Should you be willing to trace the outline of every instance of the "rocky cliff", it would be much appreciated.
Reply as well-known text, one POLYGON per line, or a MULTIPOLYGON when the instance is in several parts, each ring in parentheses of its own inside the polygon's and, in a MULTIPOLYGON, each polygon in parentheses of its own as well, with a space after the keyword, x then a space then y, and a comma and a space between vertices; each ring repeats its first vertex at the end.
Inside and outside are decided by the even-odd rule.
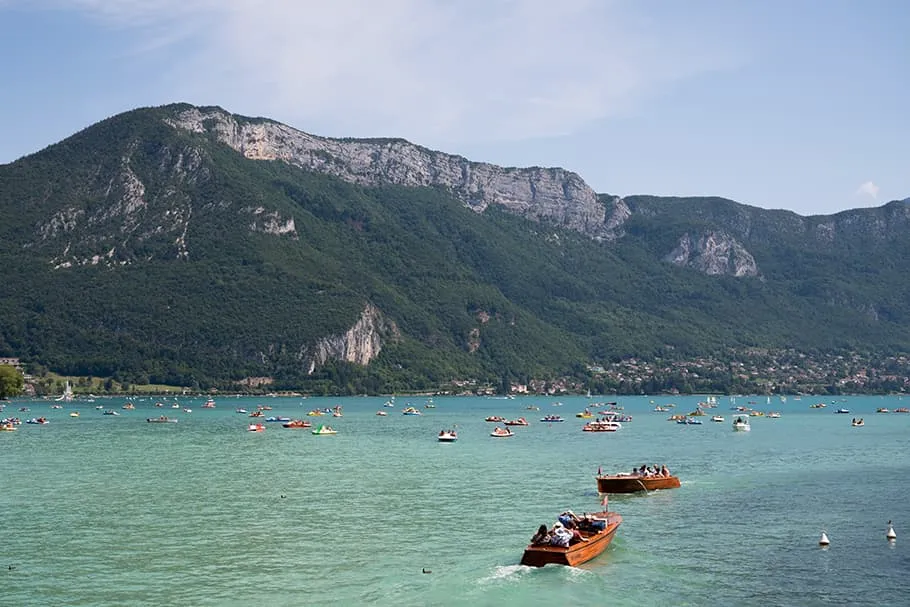
POLYGON ((378 308, 368 303, 355 323, 345 334, 322 337, 317 343, 302 350, 299 357, 305 364, 308 374, 312 374, 315 369, 330 360, 339 360, 362 365, 366 365, 380 354, 385 341, 399 339, 400 331, 395 323, 385 318, 378 308))
POLYGON ((400 139, 364 140, 333 139, 314 136, 273 121, 243 119, 217 108, 190 108, 165 121, 171 126, 197 133, 207 133, 251 159, 280 160, 305 169, 329 174, 356 184, 372 186, 387 184, 417 187, 444 187, 472 209, 480 213, 490 205, 497 205, 532 220, 552 222, 595 238, 609 237, 610 229, 605 224, 605 210, 594 191, 575 173, 559 168, 505 168, 427 149, 400 139))
POLYGON ((709 275, 758 276, 759 272, 755 260, 742 244, 737 241, 728 234, 721 232, 708 232, 697 235, 691 235, 687 233, 682 236, 677 247, 666 256, 665 260, 677 265, 692 268, 709 275))

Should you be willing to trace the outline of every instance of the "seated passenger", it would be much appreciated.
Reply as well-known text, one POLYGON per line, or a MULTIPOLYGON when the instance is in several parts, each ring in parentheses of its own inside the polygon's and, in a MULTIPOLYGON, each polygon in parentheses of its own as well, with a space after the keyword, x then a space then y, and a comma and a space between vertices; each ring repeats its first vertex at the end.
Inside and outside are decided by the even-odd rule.
POLYGON ((538 530, 535 534, 531 539, 531 545, 545 545, 549 543, 550 539, 549 533, 546 525, 541 524, 538 530))
POLYGON ((556 522, 549 535, 550 539, 549 540, 550 545, 565 547, 569 546, 573 537, 573 533, 564 527, 562 523, 556 522))

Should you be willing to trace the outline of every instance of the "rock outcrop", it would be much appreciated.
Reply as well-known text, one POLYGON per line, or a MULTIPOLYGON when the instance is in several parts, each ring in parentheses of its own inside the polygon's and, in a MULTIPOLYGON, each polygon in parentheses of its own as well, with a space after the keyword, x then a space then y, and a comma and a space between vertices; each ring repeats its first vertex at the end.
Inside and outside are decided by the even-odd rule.
POLYGON ((676 265, 695 269, 709 275, 729 275, 737 277, 752 276, 759 276, 759 270, 753 257, 744 246, 728 234, 721 232, 707 232, 693 237, 687 233, 682 236, 677 247, 666 256, 665 260, 676 265))
POLYGON ((400 331, 395 323, 385 318, 378 308, 371 304, 367 304, 355 324, 343 334, 324 337, 311 347, 304 348, 300 355, 310 375, 316 368, 331 360, 339 360, 361 365, 366 365, 380 354, 385 341, 394 340, 400 338, 400 331))

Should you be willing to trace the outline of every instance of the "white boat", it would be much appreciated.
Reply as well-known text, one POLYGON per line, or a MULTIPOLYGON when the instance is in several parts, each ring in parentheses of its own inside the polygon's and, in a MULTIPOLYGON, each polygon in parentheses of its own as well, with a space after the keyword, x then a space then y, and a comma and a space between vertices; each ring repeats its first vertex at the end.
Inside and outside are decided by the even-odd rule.
POLYGON ((751 428, 749 420, 747 416, 737 416, 734 420, 732 425, 734 431, 749 432, 751 428))
POLYGON ((455 442, 457 439, 457 432, 454 430, 450 430, 446 431, 444 430, 439 433, 437 438, 439 442, 455 442))
POLYGON ((711 419, 712 422, 719 422, 721 423, 725 421, 724 417, 720 415, 713 415, 711 419))
POLYGON ((509 437, 514 436, 510 429, 506 428, 502 428, 496 427, 491 433, 491 437, 509 437))

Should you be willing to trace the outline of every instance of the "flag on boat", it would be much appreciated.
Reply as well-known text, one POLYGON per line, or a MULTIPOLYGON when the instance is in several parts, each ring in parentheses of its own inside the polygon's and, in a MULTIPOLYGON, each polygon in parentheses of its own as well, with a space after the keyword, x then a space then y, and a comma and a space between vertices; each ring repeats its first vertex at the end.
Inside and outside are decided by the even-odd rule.
POLYGON ((598 467, 598 471, 597 473, 598 475, 602 475, 602 470, 601 466, 598 467))

